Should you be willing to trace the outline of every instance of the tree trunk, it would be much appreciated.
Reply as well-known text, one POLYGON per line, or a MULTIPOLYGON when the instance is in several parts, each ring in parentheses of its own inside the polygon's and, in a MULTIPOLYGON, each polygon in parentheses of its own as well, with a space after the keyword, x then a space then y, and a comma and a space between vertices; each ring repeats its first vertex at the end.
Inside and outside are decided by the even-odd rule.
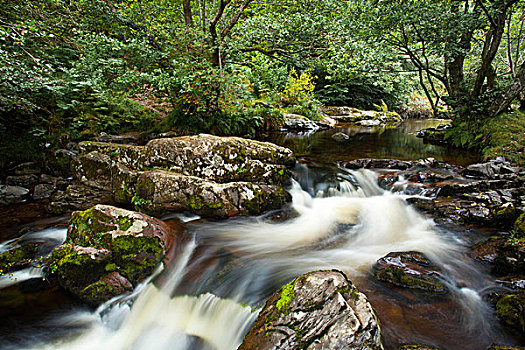
MULTIPOLYGON (((516 76, 507 90, 500 100, 499 100, 493 105, 491 109, 495 115, 502 113, 508 109, 513 101, 514 100, 519 97, 522 92, 525 91, 525 62, 523 62, 520 67, 516 76)), ((521 100, 521 106, 523 106, 523 100, 521 100)))
POLYGON ((193 27, 193 20, 192 9, 191 0, 183 0, 183 9, 185 24, 189 27, 193 27))

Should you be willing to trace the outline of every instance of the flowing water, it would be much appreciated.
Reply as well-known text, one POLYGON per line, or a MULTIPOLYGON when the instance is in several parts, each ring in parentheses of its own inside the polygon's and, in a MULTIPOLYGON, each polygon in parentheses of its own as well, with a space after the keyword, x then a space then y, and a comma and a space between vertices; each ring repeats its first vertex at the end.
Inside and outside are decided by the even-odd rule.
MULTIPOLYGON (((158 271, 131 295, 115 298, 93 311, 71 303, 21 328, 5 328, 0 347, 7 349, 192 349, 219 350, 236 349, 251 326, 268 297, 282 285, 302 273, 322 269, 341 269, 367 295, 380 316, 386 350, 405 343, 425 343, 447 349, 483 349, 491 343, 515 344, 519 341, 506 334, 497 321, 490 306, 483 300, 484 292, 492 287, 492 279, 485 267, 468 257, 468 246, 474 233, 458 227, 456 231, 440 227, 406 203, 407 194, 384 191, 378 186, 376 173, 368 170, 350 170, 333 166, 312 168, 298 163, 290 191, 294 200, 288 208, 255 218, 237 218, 221 222, 211 222, 188 216, 173 215, 164 218, 167 222, 184 228, 184 238, 180 243, 177 256, 166 269, 158 271), (388 286, 373 279, 369 272, 376 260, 392 251, 421 251, 442 268, 445 282, 451 291, 450 296, 438 298, 388 286)), ((63 235, 45 232, 38 237, 48 236, 55 245, 63 240, 63 235)), ((9 247, 12 241, 0 245, 0 251, 9 247)))

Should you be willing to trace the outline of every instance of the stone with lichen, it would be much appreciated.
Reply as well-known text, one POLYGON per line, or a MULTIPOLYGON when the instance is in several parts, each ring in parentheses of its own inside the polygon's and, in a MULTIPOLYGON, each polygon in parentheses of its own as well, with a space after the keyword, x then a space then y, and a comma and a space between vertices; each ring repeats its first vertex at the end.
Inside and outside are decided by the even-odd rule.
POLYGON ((210 135, 195 135, 171 138, 155 139, 144 146, 118 145, 96 142, 84 142, 79 145, 81 152, 74 165, 74 175, 83 185, 111 191, 114 201, 121 204, 133 204, 136 208, 157 214, 163 211, 190 211, 205 217, 225 218, 237 215, 257 215, 267 210, 278 209, 292 199, 282 187, 290 182, 291 174, 288 166, 294 164, 295 160, 290 150, 270 143, 256 141, 235 137, 218 137, 210 135))
POLYGON ((239 350, 255 349, 344 349, 383 349, 378 319, 365 295, 357 290, 342 272, 334 270, 311 272, 300 276, 283 287, 271 297, 259 315, 257 321, 245 338, 239 350))
POLYGON ((66 290, 89 304, 95 305, 130 290, 153 273, 155 269, 162 261, 174 243, 174 233, 166 224, 159 220, 140 213, 105 205, 97 205, 89 210, 73 213, 68 230, 68 237, 65 243, 54 251, 48 259, 49 270, 57 274, 60 285, 66 290))

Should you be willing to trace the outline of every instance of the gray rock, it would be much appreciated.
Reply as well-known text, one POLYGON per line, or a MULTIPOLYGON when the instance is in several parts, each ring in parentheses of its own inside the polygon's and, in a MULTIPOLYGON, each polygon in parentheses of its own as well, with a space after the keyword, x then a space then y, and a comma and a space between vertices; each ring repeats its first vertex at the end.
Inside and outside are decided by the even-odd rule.
POLYGON ((114 202, 112 193, 108 191, 103 191, 80 184, 72 184, 67 187, 65 191, 58 191, 53 194, 51 198, 51 203, 47 209, 52 213, 57 215, 77 210, 85 210, 97 204, 113 204, 114 202))
POLYGON ((96 141, 101 142, 111 143, 118 144, 137 144, 138 140, 138 136, 127 134, 129 135, 112 135, 102 132, 96 139, 96 141))
POLYGON ((150 141, 145 147, 150 167, 163 168, 186 175, 194 176, 220 183, 236 181, 246 181, 270 184, 282 184, 288 182, 290 174, 286 169, 286 165, 293 165, 295 161, 293 154, 289 149, 269 143, 250 140, 234 137, 219 137, 201 134, 202 135, 189 136, 167 139, 158 139, 150 141))
POLYGON ((198 178, 161 170, 155 170, 141 173, 135 185, 137 195, 145 202, 143 208, 149 212, 157 213, 165 211, 190 211, 202 216, 220 218, 225 218, 240 215, 256 215, 266 211, 280 208, 291 200, 290 196, 282 187, 277 186, 244 182, 234 182, 223 184, 216 183, 198 178))
POLYGON ((291 114, 285 113, 284 116, 284 129, 292 131, 305 131, 312 130, 314 131, 319 129, 319 126, 314 122, 303 116, 295 114, 291 114))
POLYGON ((2 185, 0 188, 0 204, 5 205, 20 203, 26 200, 27 196, 30 191, 24 187, 16 186, 2 185))
POLYGON ((317 122, 321 127, 328 128, 334 128, 337 123, 337 121, 330 117, 326 116, 321 119, 321 120, 317 122))
POLYGON ((381 121, 376 119, 377 120, 362 120, 358 122, 359 125, 367 127, 377 126, 381 124, 381 121))
POLYGON ((257 349, 263 350, 270 349, 371 349, 383 349, 380 332, 379 322, 366 296, 358 291, 342 272, 333 270, 312 272, 303 275, 283 287, 271 297, 260 314, 255 324, 247 335, 239 348, 240 350, 257 349))
POLYGON ((291 175, 287 166, 294 164, 295 160, 290 150, 273 144, 234 137, 219 137, 208 135, 197 135, 173 138, 157 139, 150 141, 145 147, 91 142, 82 142, 79 146, 82 153, 75 161, 73 167, 74 175, 82 184, 111 192, 116 203, 140 205, 142 209, 156 214, 166 210, 175 211, 189 210, 200 215, 222 218, 240 214, 248 215, 259 214, 266 210, 276 209, 290 201, 290 197, 281 186, 289 183, 291 175))
POLYGON ((6 178, 6 185, 25 187, 29 187, 37 183, 39 179, 38 175, 33 174, 29 174, 31 175, 8 176, 6 178))
POLYGON ((34 188, 32 198, 35 200, 40 200, 50 198, 54 192, 56 188, 55 185, 51 184, 37 184, 34 188))
POLYGON ((495 160, 484 163, 474 164, 467 167, 464 173, 465 175, 480 178, 498 179, 510 174, 516 174, 519 172, 519 168, 517 168, 510 166, 510 163, 495 160))
POLYGON ((76 178, 82 183, 87 186, 93 187, 98 189, 110 191, 112 190, 112 172, 113 162, 110 157, 110 156, 93 151, 89 153, 80 155, 73 163, 73 172, 76 178))
POLYGON ((337 141, 344 141, 349 139, 349 136, 346 134, 341 132, 337 132, 339 133, 336 133, 331 136, 332 138, 333 139, 337 141))

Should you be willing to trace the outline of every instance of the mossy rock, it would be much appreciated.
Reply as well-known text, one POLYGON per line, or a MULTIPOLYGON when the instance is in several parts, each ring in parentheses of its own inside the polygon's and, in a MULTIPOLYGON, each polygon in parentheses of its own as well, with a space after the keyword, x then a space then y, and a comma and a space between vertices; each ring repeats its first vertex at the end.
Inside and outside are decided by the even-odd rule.
POLYGON ((502 241, 502 243, 496 246, 496 255, 494 262, 493 272, 499 276, 516 275, 520 275, 524 273, 525 269, 525 239, 523 239, 502 241))
POLYGON ((525 213, 523 213, 517 218, 514 224, 514 231, 517 237, 525 237, 525 213))
POLYGON ((372 270, 377 279, 381 281, 387 282, 399 287, 418 290, 437 295, 444 295, 448 293, 448 289, 442 281, 439 273, 439 269, 430 262, 423 253, 415 252, 393 252, 382 258, 375 264, 372 270))
POLYGON ((174 243, 174 232, 163 222, 143 214, 105 205, 98 205, 85 211, 74 213, 70 221, 66 243, 54 251, 48 260, 51 271, 56 271, 61 286, 68 291, 88 303, 95 305, 119 294, 130 290, 153 273, 155 269, 163 260, 168 251, 174 243))
POLYGON ((256 322, 244 339, 238 350, 259 349, 287 349, 291 350, 312 348, 327 349, 341 349, 345 348, 378 350, 382 349, 379 322, 365 295, 359 292, 341 271, 331 271, 316 271, 302 275, 285 285, 270 298, 260 313, 256 322))
POLYGON ((501 297, 496 304, 496 313, 499 318, 504 324, 513 328, 520 332, 522 336, 525 335, 525 292, 523 291, 518 293, 508 294, 501 297))
POLYGON ((35 244, 23 244, 23 245, 7 251, 0 254, 0 276, 7 273, 24 268, 35 262, 35 258, 38 252, 38 246, 35 244))
POLYGON ((52 258, 52 269, 56 269, 60 285, 66 290, 74 295, 81 296, 84 289, 91 284, 96 282, 106 273, 105 266, 111 263, 111 253, 105 249, 101 249, 72 246, 63 246, 53 252, 52 258))
POLYGON ((91 304, 100 304, 118 295, 132 291, 132 284, 125 278, 116 272, 112 272, 93 283, 89 285, 80 292, 80 298, 91 304))

